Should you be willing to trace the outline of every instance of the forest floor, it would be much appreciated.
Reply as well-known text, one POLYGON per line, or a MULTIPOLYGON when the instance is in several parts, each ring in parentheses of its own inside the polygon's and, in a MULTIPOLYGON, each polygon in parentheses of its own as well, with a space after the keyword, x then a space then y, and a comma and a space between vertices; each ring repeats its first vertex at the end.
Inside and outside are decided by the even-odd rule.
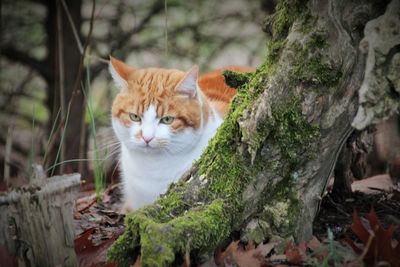
MULTIPOLYGON (((314 236, 311 241, 296 244, 290 239, 271 238, 260 244, 249 242, 245 244, 237 240, 232 239, 230 245, 215 251, 214 258, 200 266, 205 266, 303 266, 399 266, 400 240, 400 192, 399 187, 392 184, 390 178, 386 175, 381 175, 353 183, 353 194, 346 198, 334 196, 328 192, 324 197, 319 212, 313 224, 314 236)), ((124 215, 120 214, 122 203, 121 184, 115 184, 109 186, 103 193, 100 201, 96 201, 96 197, 93 191, 83 191, 77 203, 76 211, 74 215, 76 232, 75 249, 77 253, 80 266, 116 266, 112 263, 106 263, 106 251, 124 230, 124 215)), ((182 262, 182 266, 196 266, 197 264, 182 262)), ((140 266, 139 260, 133 266, 140 266)))

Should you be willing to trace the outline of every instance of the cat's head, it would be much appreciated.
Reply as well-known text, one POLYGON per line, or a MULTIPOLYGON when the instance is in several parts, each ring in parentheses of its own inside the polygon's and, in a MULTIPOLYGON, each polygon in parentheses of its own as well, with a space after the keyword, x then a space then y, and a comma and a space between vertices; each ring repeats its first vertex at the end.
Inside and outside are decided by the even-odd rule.
POLYGON ((133 68, 115 58, 110 59, 109 69, 115 83, 120 90, 114 101, 112 109, 112 120, 114 131, 121 142, 131 151, 140 151, 148 153, 158 153, 163 151, 173 153, 179 152, 196 145, 198 133, 202 125, 205 111, 202 102, 201 92, 197 86, 198 70, 196 66, 187 72, 171 69, 159 69, 155 68, 139 69, 133 68))

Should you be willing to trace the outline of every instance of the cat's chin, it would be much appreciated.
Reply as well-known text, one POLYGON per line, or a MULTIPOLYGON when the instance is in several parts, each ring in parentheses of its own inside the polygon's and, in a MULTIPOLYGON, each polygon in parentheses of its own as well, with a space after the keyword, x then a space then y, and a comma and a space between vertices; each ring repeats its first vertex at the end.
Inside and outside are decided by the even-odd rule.
POLYGON ((128 149, 133 152, 137 152, 149 154, 160 153, 162 150, 162 148, 150 145, 141 145, 137 146, 131 147, 128 149))

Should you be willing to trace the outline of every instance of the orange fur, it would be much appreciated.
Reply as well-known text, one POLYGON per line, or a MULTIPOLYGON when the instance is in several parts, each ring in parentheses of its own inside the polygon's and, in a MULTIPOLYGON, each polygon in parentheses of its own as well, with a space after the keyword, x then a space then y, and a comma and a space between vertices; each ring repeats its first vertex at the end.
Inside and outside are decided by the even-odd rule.
POLYGON ((225 116, 228 110, 229 104, 232 98, 236 93, 235 89, 228 86, 225 82, 225 80, 222 74, 224 70, 229 70, 239 72, 253 72, 256 70, 250 67, 232 66, 227 67, 222 69, 215 70, 204 75, 199 78, 198 83, 202 91, 206 96, 210 102, 210 104, 216 108, 221 117, 225 116))
POLYGON ((225 84, 222 71, 226 69, 237 71, 248 72, 255 70, 251 68, 234 66, 210 72, 202 76, 198 79, 198 83, 204 95, 207 99, 202 111, 200 109, 200 103, 194 98, 189 97, 176 92, 176 88, 185 76, 184 72, 173 69, 160 69, 156 68, 140 69, 135 69, 118 60, 111 58, 111 62, 118 73, 123 79, 127 81, 128 86, 127 90, 121 91, 114 100, 112 111, 113 116, 119 118, 124 125, 128 126, 132 123, 129 117, 129 113, 134 113, 141 116, 151 103, 156 107, 156 112, 159 117, 170 116, 176 117, 171 126, 173 131, 178 132, 188 127, 199 129, 201 121, 201 111, 202 112, 206 121, 209 113, 209 105, 213 106, 222 118, 226 115, 231 98, 235 95, 236 91, 225 84))

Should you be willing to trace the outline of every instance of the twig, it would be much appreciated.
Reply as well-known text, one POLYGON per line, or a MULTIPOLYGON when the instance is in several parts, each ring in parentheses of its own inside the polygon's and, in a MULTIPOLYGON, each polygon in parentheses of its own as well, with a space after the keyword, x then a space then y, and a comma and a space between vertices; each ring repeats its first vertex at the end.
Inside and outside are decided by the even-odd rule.
POLYGON ((365 245, 364 249, 362 253, 359 257, 359 261, 362 262, 363 262, 363 260, 368 252, 373 240, 374 240, 375 236, 375 234, 374 234, 376 230, 377 229, 373 229, 373 231, 371 231, 366 245, 365 245))
MULTIPOLYGON (((69 22, 72 29, 75 40, 79 51, 81 55, 84 55, 84 50, 85 50, 80 39, 78 32, 74 23, 73 24, 73 20, 69 10, 64 0, 60 0, 62 4, 64 10, 67 16, 69 22)), ((108 64, 108 60, 97 56, 91 55, 86 55, 90 58, 93 58, 101 62, 106 63, 108 64)), ((93 13, 92 13, 90 20, 91 25, 94 20, 94 15, 93 13)), ((89 33, 89 36, 91 36, 91 33, 89 33)), ((99 14, 96 15, 96 16, 97 17, 99 14)), ((103 4, 103 6, 102 9, 104 6, 103 4)))
MULTIPOLYGON (((80 70, 82 67, 83 69, 83 63, 87 48, 89 46, 91 39, 93 29, 95 10, 96 6, 96 2, 97 1, 93 0, 92 5, 91 15, 89 31, 87 40, 86 41, 83 54, 81 58, 80 70)), ((82 120, 82 125, 80 135, 80 143, 79 154, 82 159, 86 154, 86 146, 85 146, 86 134, 85 120, 82 120)), ((80 173, 83 173, 84 167, 84 163, 80 161, 78 169, 80 173)), ((86 110, 84 110, 85 114, 86 110)), ((88 72, 87 75, 89 75, 88 72)))
POLYGON ((14 125, 14 120, 15 119, 11 118, 10 124, 8 128, 6 140, 5 150, 4 165, 4 182, 8 187, 10 175, 10 165, 6 163, 10 161, 12 149, 12 144, 14 125))
POLYGON ((69 22, 71 26, 73 33, 76 42, 81 55, 83 54, 83 47, 81 41, 79 37, 79 35, 75 26, 71 15, 67 6, 64 0, 60 0, 66 14, 69 22))
POLYGON ((91 195, 90 198, 94 198, 86 205, 84 205, 86 206, 82 208, 77 211, 77 212, 82 213, 88 209, 92 206, 97 202, 97 200, 95 196, 95 193, 92 197, 91 195))
POLYGON ((338 211, 347 217, 348 217, 351 215, 349 214, 342 209, 340 208, 339 207, 332 199, 329 195, 327 195, 327 199, 328 199, 330 203, 334 205, 337 211, 338 211))
POLYGON ((165 30, 165 57, 167 60, 168 56, 168 15, 167 4, 167 0, 164 0, 165 17, 165 28, 164 26, 165 30))
POLYGON ((23 80, 19 82, 8 96, 2 102, 2 106, 10 106, 10 102, 13 110, 14 107, 14 97, 22 94, 28 82, 32 79, 33 75, 32 70, 30 70, 28 74, 25 76, 23 80))
POLYGON ((34 58, 24 51, 16 50, 15 45, 9 44, 8 45, 2 46, 0 50, 2 55, 9 59, 23 64, 38 71, 46 80, 50 79, 51 75, 51 71, 48 66, 43 60, 41 61, 34 58))
MULTIPOLYGON (((64 118, 66 117, 65 103, 65 99, 64 76, 64 69, 63 36, 63 32, 61 18, 61 11, 59 1, 57 3, 57 32, 58 32, 57 36, 58 64, 58 70, 59 76, 58 74, 59 90, 60 92, 59 97, 61 112, 61 117, 64 118)), ((60 157, 61 161, 65 161, 66 152, 66 148, 64 144, 64 138, 62 138, 60 142, 59 147, 61 150, 60 157)), ((63 172, 63 167, 61 167, 61 172, 63 172)), ((60 1, 63 2, 63 0, 60 1)))

